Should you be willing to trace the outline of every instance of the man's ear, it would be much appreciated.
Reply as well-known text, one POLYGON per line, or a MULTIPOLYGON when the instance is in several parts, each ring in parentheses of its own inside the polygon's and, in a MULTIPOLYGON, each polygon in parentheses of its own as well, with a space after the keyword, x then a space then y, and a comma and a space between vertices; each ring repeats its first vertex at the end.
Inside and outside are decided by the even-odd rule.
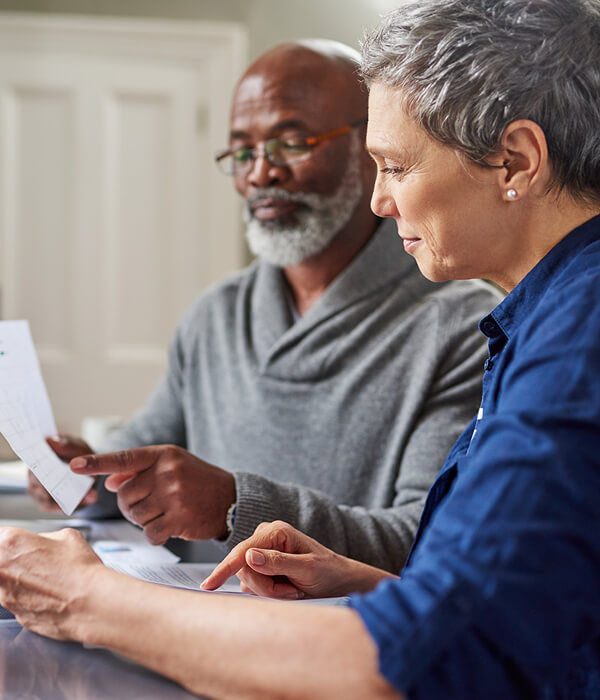
POLYGON ((498 170, 500 186, 503 198, 507 201, 515 201, 532 194, 540 196, 545 193, 551 181, 551 176, 547 144, 545 134, 538 124, 530 120, 516 120, 506 127, 501 140, 501 148, 494 156, 493 161, 503 167, 498 170))

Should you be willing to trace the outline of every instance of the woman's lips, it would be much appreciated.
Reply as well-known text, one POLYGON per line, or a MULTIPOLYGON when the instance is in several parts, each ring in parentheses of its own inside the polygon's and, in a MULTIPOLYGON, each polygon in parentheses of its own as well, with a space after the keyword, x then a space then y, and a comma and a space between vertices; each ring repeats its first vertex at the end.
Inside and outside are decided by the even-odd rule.
POLYGON ((408 253, 412 252, 413 249, 420 243, 422 239, 418 238, 402 238, 403 242, 404 250, 408 253))
POLYGON ((266 199, 255 202, 252 207, 252 212, 255 218, 262 220, 269 220, 278 218, 290 214, 297 209, 298 203, 293 201, 276 199, 266 199))

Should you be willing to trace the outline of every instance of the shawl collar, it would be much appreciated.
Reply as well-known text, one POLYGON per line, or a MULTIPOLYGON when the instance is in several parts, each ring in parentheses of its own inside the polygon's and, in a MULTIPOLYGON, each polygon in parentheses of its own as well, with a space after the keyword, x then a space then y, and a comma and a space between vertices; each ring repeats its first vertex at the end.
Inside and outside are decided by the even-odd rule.
POLYGON ((345 308, 393 281, 403 278, 415 265, 414 260, 403 253, 393 220, 387 219, 380 223, 373 236, 366 245, 343 271, 339 274, 309 311, 294 324, 288 303, 286 283, 281 268, 259 261, 251 304, 251 318, 253 341, 259 362, 262 366, 272 357, 298 341, 318 325, 345 308))

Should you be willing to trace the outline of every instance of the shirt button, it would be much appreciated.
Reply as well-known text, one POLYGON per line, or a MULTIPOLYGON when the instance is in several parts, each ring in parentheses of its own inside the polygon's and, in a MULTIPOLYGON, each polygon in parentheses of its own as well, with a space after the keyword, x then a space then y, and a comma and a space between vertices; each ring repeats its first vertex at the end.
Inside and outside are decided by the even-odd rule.
POLYGON ((487 359, 484 364, 484 371, 491 371, 492 367, 493 369, 493 364, 492 360, 488 359, 487 359))
POLYGON ((454 601, 456 607, 461 613, 465 614, 469 614, 472 610, 472 605, 470 600, 464 596, 457 596, 454 601))
POLYGON ((486 335, 491 336, 495 334, 496 332, 496 325, 493 321, 489 320, 487 320, 482 323, 482 329, 486 335))

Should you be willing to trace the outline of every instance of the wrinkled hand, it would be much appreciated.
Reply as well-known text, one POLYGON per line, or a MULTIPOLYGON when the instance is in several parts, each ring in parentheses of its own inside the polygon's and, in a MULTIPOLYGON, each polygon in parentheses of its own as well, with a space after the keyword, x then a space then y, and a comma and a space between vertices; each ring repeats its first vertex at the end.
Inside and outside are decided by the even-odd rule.
POLYGON ((235 480, 231 474, 196 457, 182 448, 171 445, 158 445, 99 455, 79 457, 71 461, 70 467, 75 473, 91 475, 110 474, 104 483, 107 490, 117 492, 119 509, 129 521, 142 527, 147 538, 152 544, 163 545, 170 536, 190 540, 195 540, 226 537, 227 531, 225 521, 228 508, 235 500, 235 480))
POLYGON ((261 523, 252 536, 239 544, 230 552, 203 583, 202 587, 208 590, 214 590, 223 584, 229 577, 237 574, 242 583, 242 590, 259 595, 277 598, 296 599, 306 597, 326 597, 346 595, 351 592, 371 590, 382 578, 389 577, 388 573, 337 554, 285 522, 261 523))
POLYGON ((57 532, 38 535, 18 528, 0 528, 0 604, 10 610, 24 627, 55 639, 73 639, 75 635, 70 625, 71 613, 76 617, 89 590, 89 576, 103 564, 79 532, 71 529, 64 529, 57 532))
MULTIPOLYGON (((91 449, 85 441, 79 438, 66 435, 61 435, 57 438, 46 438, 48 444, 61 460, 68 461, 78 456, 92 453, 91 449)), ((42 511, 49 512, 59 512, 61 509, 34 474, 28 470, 28 481, 27 492, 31 496, 42 511)), ((96 491, 93 487, 85 496, 79 506, 91 505, 97 501, 98 496, 96 491)))

